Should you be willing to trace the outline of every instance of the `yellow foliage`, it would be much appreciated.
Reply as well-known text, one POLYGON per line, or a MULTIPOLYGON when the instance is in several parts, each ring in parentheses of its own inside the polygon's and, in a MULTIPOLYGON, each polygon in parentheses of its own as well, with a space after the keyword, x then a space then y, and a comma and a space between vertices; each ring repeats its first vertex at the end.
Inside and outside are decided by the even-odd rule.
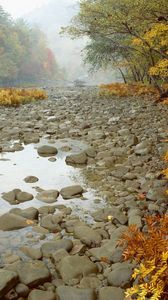
POLYGON ((151 75, 164 77, 168 77, 168 59, 163 59, 159 61, 155 66, 150 68, 149 70, 149 74, 151 75))
POLYGON ((168 224, 168 215, 164 215, 162 217, 156 216, 146 217, 146 222, 148 230, 147 232, 142 232, 134 225, 130 226, 128 230, 123 234, 122 238, 119 242, 119 245, 123 245, 127 242, 127 245, 123 255, 126 260, 133 259, 137 261, 139 265, 134 271, 132 278, 138 283, 126 291, 126 298, 129 299, 135 296, 137 300, 144 300, 148 297, 153 300, 164 299, 164 295, 168 293, 168 230, 167 232, 168 224))
POLYGON ((100 85, 100 96, 120 96, 118 97, 132 96, 139 95, 137 96, 146 95, 154 95, 158 96, 158 94, 157 89, 151 86, 140 83, 129 84, 121 83, 113 83, 109 84, 104 84, 100 85))
POLYGON ((12 88, 10 89, 0 89, 0 105, 12 106, 16 106, 30 101, 37 100, 42 100, 47 98, 47 94, 42 90, 38 89, 18 89, 12 88))

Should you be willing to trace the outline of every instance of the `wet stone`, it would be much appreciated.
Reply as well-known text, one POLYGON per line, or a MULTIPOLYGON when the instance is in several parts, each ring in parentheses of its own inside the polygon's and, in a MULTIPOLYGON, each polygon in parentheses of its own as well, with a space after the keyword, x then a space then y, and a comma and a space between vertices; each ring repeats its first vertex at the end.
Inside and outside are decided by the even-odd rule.
POLYGON ((80 196, 81 196, 84 191, 82 187, 79 185, 75 185, 73 186, 69 186, 62 189, 61 189, 60 193, 64 200, 65 199, 69 199, 74 198, 80 196))
POLYGON ((56 201, 59 195, 59 192, 56 190, 47 190, 43 191, 37 194, 36 198, 41 201, 44 202, 48 203, 52 203, 56 201))

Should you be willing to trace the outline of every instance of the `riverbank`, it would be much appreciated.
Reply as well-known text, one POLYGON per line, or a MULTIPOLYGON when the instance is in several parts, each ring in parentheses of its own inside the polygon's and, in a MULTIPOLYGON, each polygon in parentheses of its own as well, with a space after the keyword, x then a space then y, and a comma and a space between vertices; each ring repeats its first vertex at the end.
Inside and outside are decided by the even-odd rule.
POLYGON ((2 183, 5 175, 5 182, 9 180, 9 189, 7 184, 1 185, 1 208, 7 200, 9 210, 1 211, 1 214, 8 213, 0 217, 0 229, 11 231, 0 231, 1 274, 0 295, 1 299, 55 300, 54 299, 66 300, 70 297, 74 300, 84 299, 89 300, 119 300, 124 299, 124 290, 131 285, 131 277, 135 264, 131 262, 124 262, 122 257, 123 247, 118 247, 118 240, 129 224, 135 224, 141 229, 145 228, 145 215, 152 215, 166 213, 167 197, 165 193, 167 182, 161 174, 161 170, 165 167, 162 158, 167 148, 163 140, 167 139, 167 117, 168 107, 161 104, 156 105, 151 99, 142 99, 137 97, 107 99, 99 98, 96 89, 88 88, 72 88, 52 88, 48 90, 49 99, 35 103, 30 103, 16 108, 0 107, 1 117, 0 121, 1 139, 1 159, 0 164, 8 163, 8 173, 1 172, 2 183), (38 150, 44 144, 48 146, 48 153, 41 157, 38 150), (68 200, 62 189, 74 185, 78 189, 69 189, 68 200), (24 183, 24 179, 29 176, 35 177, 37 181, 24 183), (62 168, 66 168, 61 177, 57 176, 62 168), (27 150, 29 146, 33 154, 32 159, 27 150), (25 173, 20 172, 26 160, 25 173), (18 196, 18 189, 27 194, 18 196), (61 156, 64 164, 57 166, 61 156), (16 180, 12 171, 15 163, 16 180), (70 170, 72 174, 72 181, 68 179, 70 170), (19 161, 15 162, 15 154, 19 156, 19 161), (32 204, 34 200, 39 201, 37 206, 32 204), (26 154, 20 158, 19 153, 26 154), (52 153, 50 147, 56 149, 52 153), (6 201, 3 193, 7 194, 6 201), (36 160, 40 162, 36 167, 36 160))

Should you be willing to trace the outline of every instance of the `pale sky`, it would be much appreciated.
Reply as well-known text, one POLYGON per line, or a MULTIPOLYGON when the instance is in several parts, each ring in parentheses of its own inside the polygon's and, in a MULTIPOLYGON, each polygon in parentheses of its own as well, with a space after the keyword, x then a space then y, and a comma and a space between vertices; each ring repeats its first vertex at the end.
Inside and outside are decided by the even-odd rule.
POLYGON ((25 14, 32 11, 34 8, 38 7, 47 2, 49 1, 47 0, 0 0, 0 6, 1 4, 3 8, 13 16, 11 17, 20 17, 25 14))

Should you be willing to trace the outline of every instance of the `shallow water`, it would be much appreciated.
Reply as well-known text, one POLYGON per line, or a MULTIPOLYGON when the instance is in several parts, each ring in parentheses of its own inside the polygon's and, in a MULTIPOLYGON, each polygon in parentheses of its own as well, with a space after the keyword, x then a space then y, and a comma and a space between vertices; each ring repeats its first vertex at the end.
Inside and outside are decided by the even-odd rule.
POLYGON ((59 190, 64 187, 71 185, 78 184, 82 185, 86 191, 83 195, 85 200, 78 198, 70 200, 65 200, 60 196, 54 204, 63 204, 72 208, 77 212, 78 210, 80 214, 92 210, 98 206, 93 202, 96 197, 96 191, 86 187, 82 174, 81 169, 67 165, 65 161, 66 156, 72 153, 78 153, 88 147, 86 145, 76 140, 71 140, 69 139, 56 141, 52 145, 57 147, 58 151, 55 162, 50 162, 47 157, 40 157, 37 152, 38 147, 43 144, 50 144, 52 143, 44 139, 38 144, 31 144, 24 146, 24 150, 16 152, 11 152, 0 154, 0 193, 7 192, 13 189, 18 188, 24 191, 32 193, 34 195, 34 199, 17 205, 11 205, 6 201, 2 199, 0 201, 0 214, 3 214, 13 208, 17 207, 22 209, 30 207, 34 207, 38 208, 47 204, 36 199, 37 192, 35 188, 39 187, 45 190, 51 189, 55 189, 59 190), (40 178, 38 182, 32 184, 24 182, 24 178, 30 175, 40 178), (61 149, 65 146, 71 147, 70 151, 66 152, 61 149))
MULTIPOLYGON (((0 193, 7 192, 13 189, 18 188, 24 191, 32 193, 34 195, 34 199, 17 205, 11 205, 6 201, 1 198, 0 201, 0 215, 1 215, 16 207, 22 209, 30 207, 34 207, 38 208, 49 204, 40 201, 36 199, 37 192, 35 188, 39 187, 45 190, 51 189, 55 189, 59 190, 64 187, 76 184, 80 184, 86 191, 83 195, 85 199, 76 198, 69 200, 65 200, 59 195, 58 200, 50 205, 63 204, 72 208, 74 214, 79 215, 80 218, 88 222, 92 222, 92 219, 90 215, 91 211, 103 206, 105 201, 102 198, 99 204, 95 203, 94 200, 97 199, 96 191, 87 187, 85 183, 85 180, 82 174, 82 168, 79 168, 67 165, 65 161, 66 156, 72 153, 78 153, 87 148, 87 145, 75 140, 65 139, 67 140, 61 140, 54 142, 42 139, 39 144, 34 144, 24 145, 24 150, 16 152, 0 153, 0 193), (57 147, 58 151, 55 162, 50 162, 47 157, 40 157, 37 152, 37 148, 43 144, 51 144, 57 147), (24 182, 24 178, 30 175, 40 178, 38 182, 32 184, 24 182), (71 147, 70 151, 66 152, 61 149, 65 146, 71 147)), ((21 245, 29 243, 29 238, 28 240, 25 234, 32 231, 31 227, 22 229, 9 232, 4 232, 0 231, 0 254, 4 253, 5 249, 13 250, 18 249, 21 245)), ((37 234, 33 233, 33 235, 38 236, 37 234)))

